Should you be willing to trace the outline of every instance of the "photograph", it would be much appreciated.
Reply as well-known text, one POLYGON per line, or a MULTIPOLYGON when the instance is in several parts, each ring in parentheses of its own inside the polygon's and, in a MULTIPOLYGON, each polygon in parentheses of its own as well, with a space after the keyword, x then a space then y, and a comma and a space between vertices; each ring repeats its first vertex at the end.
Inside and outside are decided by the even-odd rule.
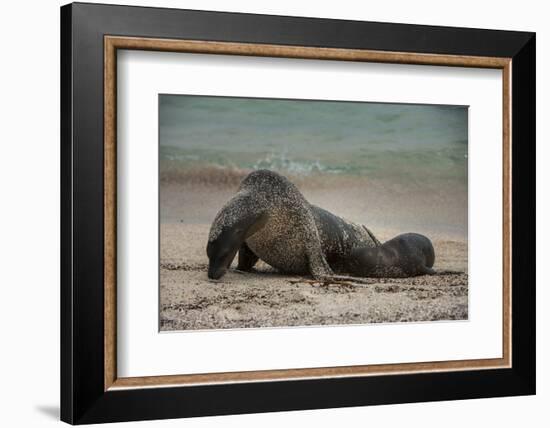
POLYGON ((289 327, 468 320, 468 106, 214 96, 175 94, 158 94, 159 145, 159 331, 176 331, 289 327))

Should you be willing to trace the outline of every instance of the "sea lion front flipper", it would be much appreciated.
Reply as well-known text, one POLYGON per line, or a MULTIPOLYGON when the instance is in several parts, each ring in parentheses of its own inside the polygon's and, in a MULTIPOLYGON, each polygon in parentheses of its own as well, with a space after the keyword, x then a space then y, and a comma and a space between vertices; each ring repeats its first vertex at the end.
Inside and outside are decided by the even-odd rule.
POLYGON ((308 266, 311 274, 313 278, 317 279, 327 277, 333 275, 333 272, 325 258, 323 254, 320 242, 318 235, 317 236, 317 243, 310 242, 307 249, 308 266))
MULTIPOLYGON (((327 262, 322 250, 322 246, 318 231, 316 227, 309 227, 305 229, 308 237, 305 242, 307 242, 306 251, 310 272, 314 279, 327 282, 336 281, 349 281, 358 284, 370 284, 374 282, 370 279, 339 275, 335 275, 327 262)), ((313 218, 312 220, 313 224, 315 224, 313 218)))
POLYGON ((252 251, 244 241, 238 251, 238 264, 237 269, 241 271, 250 271, 259 259, 257 255, 254 253, 252 251))
POLYGON ((303 240, 305 244, 305 250, 309 272, 314 279, 317 279, 333 275, 333 272, 328 263, 323 253, 321 239, 312 213, 308 209, 307 213, 304 211, 303 225, 303 229, 302 231, 304 235, 303 240))
POLYGON ((317 280, 326 282, 337 281, 335 282, 344 281, 349 281, 358 284, 371 284, 375 281, 371 279, 354 277, 342 275, 335 275, 330 267, 323 254, 321 248, 320 240, 317 233, 316 233, 318 241, 318 251, 315 251, 315 245, 311 246, 308 246, 308 255, 309 265, 312 277, 317 280))

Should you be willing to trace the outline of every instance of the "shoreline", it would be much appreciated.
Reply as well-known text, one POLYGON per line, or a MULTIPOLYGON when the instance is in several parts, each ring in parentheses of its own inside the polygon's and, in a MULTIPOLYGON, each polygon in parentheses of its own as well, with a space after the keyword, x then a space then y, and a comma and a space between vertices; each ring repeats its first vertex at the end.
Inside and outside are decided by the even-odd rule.
MULTIPOLYGON (((451 187, 439 186, 438 190, 413 183, 402 184, 359 177, 325 175, 291 178, 309 202, 346 219, 366 226, 373 230, 392 230, 395 235, 408 232, 416 232, 431 236, 467 241, 468 227, 468 204, 467 195, 456 191, 451 187)), ((160 223, 210 224, 219 210, 236 192, 239 186, 241 173, 234 176, 232 172, 228 177, 223 178, 217 177, 215 182, 195 182, 181 183, 177 181, 161 181, 160 190, 160 223)))

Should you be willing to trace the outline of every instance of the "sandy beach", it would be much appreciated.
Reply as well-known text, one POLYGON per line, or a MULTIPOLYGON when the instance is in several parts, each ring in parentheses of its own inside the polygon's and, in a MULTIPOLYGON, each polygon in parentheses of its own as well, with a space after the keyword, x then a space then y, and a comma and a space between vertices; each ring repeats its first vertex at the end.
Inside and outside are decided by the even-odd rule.
POLYGON ((280 274, 263 262, 257 263, 254 272, 243 273, 231 269, 220 281, 209 281, 206 274, 208 262, 205 250, 211 221, 219 209, 236 191, 241 175, 223 174, 224 179, 206 183, 189 176, 175 178, 168 175, 161 177, 160 276, 160 327, 163 331, 172 330, 268 327, 450 320, 468 319, 467 206, 464 198, 444 189, 433 189, 408 183, 406 191, 387 182, 365 181, 347 182, 345 178, 322 177, 301 182, 299 177, 294 180, 309 201, 348 219, 367 225, 382 242, 400 233, 412 231, 425 234, 433 241, 436 254, 435 269, 438 275, 399 279, 373 279, 371 284, 361 286, 329 285, 308 282, 306 278, 280 274))

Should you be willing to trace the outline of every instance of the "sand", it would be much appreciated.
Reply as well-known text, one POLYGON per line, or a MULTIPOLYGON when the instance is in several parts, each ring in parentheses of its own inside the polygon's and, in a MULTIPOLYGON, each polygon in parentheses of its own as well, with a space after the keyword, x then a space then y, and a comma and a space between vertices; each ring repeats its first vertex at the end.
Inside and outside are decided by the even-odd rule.
POLYGON ((220 281, 210 281, 206 274, 208 263, 205 249, 211 221, 220 207, 235 192, 235 184, 183 184, 175 182, 165 182, 161 185, 160 312, 160 329, 165 330, 245 328, 425 321, 468 319, 467 229, 464 202, 442 192, 409 192, 398 196, 373 182, 366 186, 348 186, 344 192, 339 182, 332 186, 325 181, 323 186, 304 185, 301 189, 310 201, 352 220, 368 225, 382 242, 400 233, 412 231, 426 234, 435 246, 437 275, 400 279, 372 279, 372 283, 363 286, 311 283, 307 278, 280 274, 261 261, 256 266, 254 272, 246 273, 235 271, 236 260, 231 269, 220 281), (378 206, 367 202, 378 199, 378 206))

